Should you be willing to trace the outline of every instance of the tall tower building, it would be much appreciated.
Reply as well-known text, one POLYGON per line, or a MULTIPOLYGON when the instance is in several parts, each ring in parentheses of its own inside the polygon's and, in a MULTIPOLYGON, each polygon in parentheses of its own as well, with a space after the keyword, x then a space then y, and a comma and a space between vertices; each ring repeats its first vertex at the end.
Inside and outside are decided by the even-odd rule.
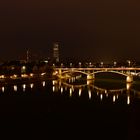
POLYGON ((29 62, 29 50, 27 50, 26 53, 26 62, 29 62))
POLYGON ((54 43, 53 48, 53 57, 56 62, 59 62, 59 47, 58 43, 54 43))

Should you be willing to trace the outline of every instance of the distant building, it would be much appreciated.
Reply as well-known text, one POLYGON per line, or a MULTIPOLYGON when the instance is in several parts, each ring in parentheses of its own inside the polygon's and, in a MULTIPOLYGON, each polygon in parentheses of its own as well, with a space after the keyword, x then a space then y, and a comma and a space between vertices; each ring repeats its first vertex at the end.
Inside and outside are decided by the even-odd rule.
POLYGON ((59 62, 59 47, 58 43, 54 43, 53 48, 53 59, 56 61, 54 62, 59 62))

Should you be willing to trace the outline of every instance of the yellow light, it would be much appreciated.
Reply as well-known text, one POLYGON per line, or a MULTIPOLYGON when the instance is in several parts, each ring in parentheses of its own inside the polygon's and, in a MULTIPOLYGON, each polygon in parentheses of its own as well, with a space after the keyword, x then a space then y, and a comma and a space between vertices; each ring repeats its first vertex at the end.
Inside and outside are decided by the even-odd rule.
POLYGON ((17 91, 17 85, 14 85, 14 91, 17 91))
POLYGON ((34 74, 32 73, 30 73, 30 75, 32 78, 34 74))
POLYGON ((25 78, 29 76, 27 74, 23 74, 22 73, 21 77, 25 78))
POLYGON ((3 79, 6 77, 3 75, 1 75, 0 78, 3 79))
POLYGON ((16 74, 13 75, 9 77, 13 79, 17 78, 17 75, 16 74))

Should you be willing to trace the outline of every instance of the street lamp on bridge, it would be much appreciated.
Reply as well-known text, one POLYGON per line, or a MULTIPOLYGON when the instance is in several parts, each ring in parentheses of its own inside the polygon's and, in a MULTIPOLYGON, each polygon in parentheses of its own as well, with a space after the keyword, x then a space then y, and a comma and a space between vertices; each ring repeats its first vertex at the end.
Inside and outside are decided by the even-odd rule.
POLYGON ((117 63, 118 62, 114 61, 114 67, 116 67, 117 63))
POLYGON ((128 65, 130 68, 131 64, 131 61, 129 60, 127 60, 128 65))

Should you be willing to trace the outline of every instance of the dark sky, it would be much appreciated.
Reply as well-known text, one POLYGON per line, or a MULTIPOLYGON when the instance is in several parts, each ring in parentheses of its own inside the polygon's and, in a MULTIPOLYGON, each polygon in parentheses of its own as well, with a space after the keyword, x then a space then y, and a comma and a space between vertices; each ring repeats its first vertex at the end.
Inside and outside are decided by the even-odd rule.
POLYGON ((61 43, 60 44, 61 56, 66 57, 74 57, 81 58, 83 57, 87 59, 91 58, 94 61, 116 61, 128 59, 140 60, 140 4, 139 0, 21 0, 1 0, 0 5, 0 49, 1 47, 0 56, 0 60, 14 59, 18 59, 23 57, 28 47, 33 56, 45 57, 50 55, 53 42, 57 41, 61 43))

